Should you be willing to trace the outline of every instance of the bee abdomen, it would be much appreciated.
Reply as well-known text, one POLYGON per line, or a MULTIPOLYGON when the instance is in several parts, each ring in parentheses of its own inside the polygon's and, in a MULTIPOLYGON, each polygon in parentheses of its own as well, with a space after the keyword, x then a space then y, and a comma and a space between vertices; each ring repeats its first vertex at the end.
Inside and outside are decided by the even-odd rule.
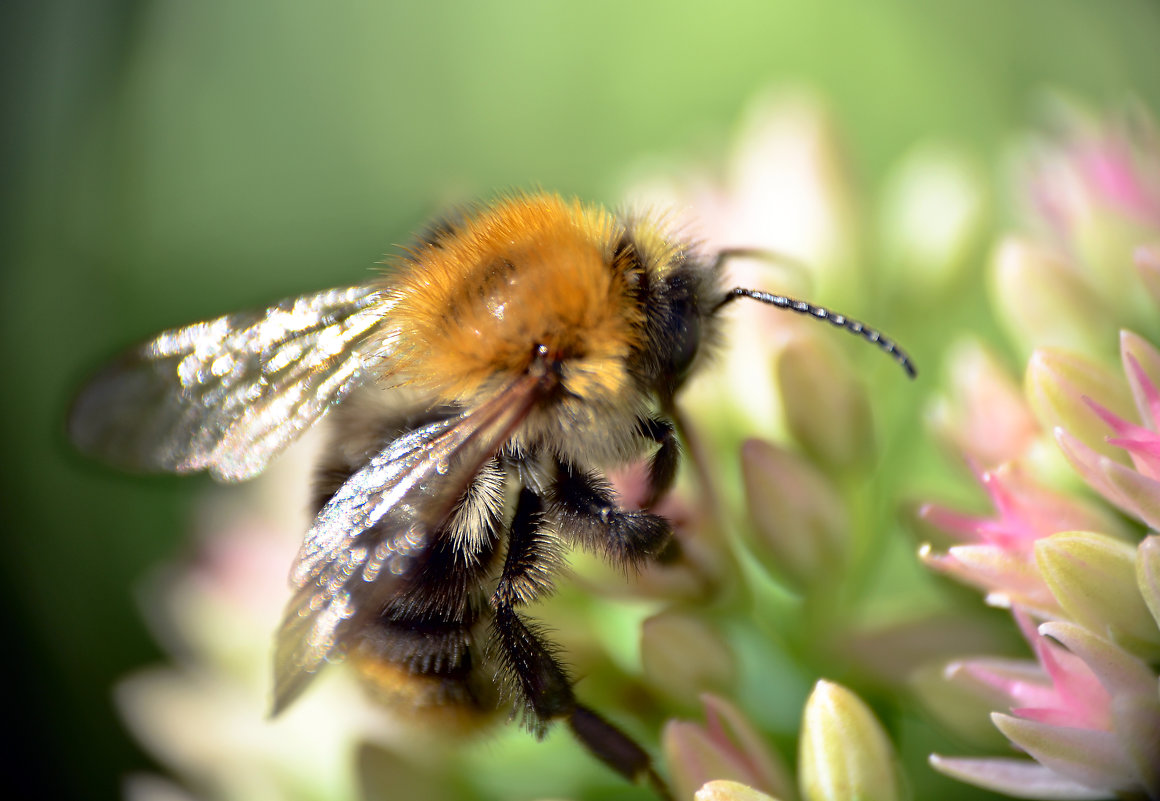
POLYGON ((360 640, 350 653, 350 660, 371 693, 391 707, 406 709, 408 714, 421 716, 427 722, 456 729, 472 729, 493 723, 500 708, 497 692, 486 671, 481 669, 482 653, 475 644, 475 625, 464 623, 429 624, 394 622, 381 619, 360 640))

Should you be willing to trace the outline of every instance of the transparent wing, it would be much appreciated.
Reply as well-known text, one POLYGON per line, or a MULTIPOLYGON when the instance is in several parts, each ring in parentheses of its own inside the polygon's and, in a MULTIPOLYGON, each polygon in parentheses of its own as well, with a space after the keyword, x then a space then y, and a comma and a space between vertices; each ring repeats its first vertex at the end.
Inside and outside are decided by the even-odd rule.
POLYGON ((426 555, 431 535, 445 519, 482 466, 505 444, 540 395, 543 383, 535 378, 521 379, 468 415, 429 424, 391 443, 345 483, 319 513, 301 549, 291 577, 295 589, 276 639, 274 713, 280 711, 300 694, 326 660, 342 653, 352 634, 379 615, 426 555))
POLYGON ((117 466, 134 470, 188 472, 208 469, 217 479, 235 481, 255 476, 275 454, 284 448, 362 380, 370 359, 370 338, 384 311, 372 286, 358 286, 319 292, 285 300, 265 310, 238 313, 166 331, 124 355, 86 385, 71 408, 69 434, 80 450, 117 466))

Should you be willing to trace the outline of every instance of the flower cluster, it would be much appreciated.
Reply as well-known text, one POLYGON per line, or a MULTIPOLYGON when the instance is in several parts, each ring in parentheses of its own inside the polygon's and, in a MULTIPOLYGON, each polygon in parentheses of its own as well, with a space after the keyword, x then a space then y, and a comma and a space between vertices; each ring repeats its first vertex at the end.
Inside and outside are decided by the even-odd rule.
MULTIPOLYGON (((1120 123, 1099 123, 1072 111, 1060 137, 1032 148, 1025 157, 1021 195, 1038 237, 1010 238, 999 246, 993 265, 996 306, 1017 345, 1028 353, 1024 402, 1004 391, 1005 403, 987 407, 985 390, 960 391, 963 425, 955 436, 953 422, 942 429, 962 443, 981 417, 993 418, 996 433, 1026 431, 1029 416, 1039 425, 1006 448, 963 449, 970 460, 985 465, 976 472, 996 512, 988 517, 959 514, 937 505, 923 508, 924 519, 952 536, 954 543, 941 554, 924 545, 920 555, 929 566, 985 591, 990 604, 1010 609, 1035 658, 1023 660, 989 657, 952 660, 944 666, 943 679, 992 708, 992 724, 1027 758, 930 758, 935 769, 961 780, 1022 798, 1160 797, 1160 702, 1154 665, 1160 654, 1160 603, 1155 575, 1160 536, 1141 536, 1141 526, 1123 523, 1113 508, 1154 530, 1160 519, 1160 352, 1142 335, 1124 327, 1138 325, 1154 337, 1156 309, 1140 303, 1155 298, 1155 250, 1147 244, 1160 233, 1160 148, 1154 136, 1120 123), (1077 474, 1106 504, 1088 502, 1075 481, 1077 474), (1118 329, 1120 370, 1110 363, 1118 329), (1075 473, 1058 469, 1061 452, 1075 473)), ((983 376, 973 369, 972 382, 1010 387, 994 363, 983 376)), ((967 730, 971 724, 948 704, 940 717, 967 730)))

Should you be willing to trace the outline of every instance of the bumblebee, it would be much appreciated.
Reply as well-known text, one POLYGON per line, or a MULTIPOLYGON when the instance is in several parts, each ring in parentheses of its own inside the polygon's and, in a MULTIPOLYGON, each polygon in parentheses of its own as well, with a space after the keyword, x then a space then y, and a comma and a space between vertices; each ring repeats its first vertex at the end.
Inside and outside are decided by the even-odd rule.
POLYGON ((332 442, 317 469, 314 518, 291 573, 292 595, 275 642, 274 712, 293 702, 325 663, 344 657, 382 700, 460 723, 483 720, 511 707, 537 735, 562 720, 594 755, 627 778, 663 787, 645 750, 576 698, 567 668, 524 608, 549 592, 565 546, 581 546, 629 568, 655 557, 670 543, 670 524, 649 509, 674 481, 680 457, 673 397, 717 345, 722 310, 742 296, 826 320, 876 343, 913 376, 912 362, 893 342, 855 321, 803 301, 721 284, 721 265, 732 251, 707 261, 648 218, 624 217, 549 193, 512 196, 438 223, 379 277, 365 284, 288 299, 262 311, 234 314, 162 332, 98 374, 81 392, 70 413, 70 436, 82 451, 127 469, 208 473, 223 481, 242 481, 260 473, 272 457, 325 416, 331 417, 332 442), (647 457, 649 491, 642 511, 620 509, 604 471, 647 457))

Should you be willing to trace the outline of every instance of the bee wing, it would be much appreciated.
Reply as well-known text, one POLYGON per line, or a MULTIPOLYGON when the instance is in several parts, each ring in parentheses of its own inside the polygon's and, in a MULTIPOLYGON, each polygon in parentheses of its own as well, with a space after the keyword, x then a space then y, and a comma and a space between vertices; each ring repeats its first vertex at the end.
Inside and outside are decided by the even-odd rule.
POLYGON ((274 709, 275 715, 299 695, 326 660, 342 653, 351 635, 379 615, 426 554, 432 534, 452 510, 486 460, 502 448, 544 390, 542 380, 528 376, 517 381, 469 414, 424 426, 390 444, 345 483, 319 513, 302 546, 290 578, 295 589, 276 639, 274 709))
POLYGON ((358 286, 319 292, 285 300, 265 310, 238 313, 166 331, 124 355, 85 386, 70 411, 69 435, 80 450, 120 467, 134 470, 188 472, 206 469, 219 480, 238 481, 257 475, 272 456, 284 448, 362 380, 371 358, 370 338, 384 311, 373 287, 358 286))

